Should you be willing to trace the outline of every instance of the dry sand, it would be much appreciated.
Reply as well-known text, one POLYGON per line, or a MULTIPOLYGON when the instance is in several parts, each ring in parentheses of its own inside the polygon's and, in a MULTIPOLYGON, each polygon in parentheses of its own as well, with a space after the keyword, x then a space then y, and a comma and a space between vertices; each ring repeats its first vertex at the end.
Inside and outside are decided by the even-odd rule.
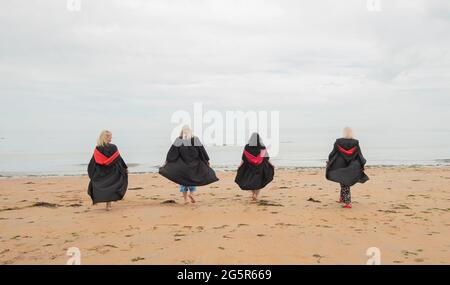
POLYGON ((238 189, 234 181, 234 172, 218 173, 220 182, 197 189, 197 204, 184 205, 177 186, 157 174, 130 175, 130 185, 125 200, 114 204, 111 212, 104 211, 104 204, 93 206, 86 192, 88 177, 26 178, 0 179, 0 264, 65 264, 68 258, 65 251, 70 247, 78 247, 81 251, 81 264, 366 264, 366 249, 373 246, 381 249, 381 264, 450 264, 450 168, 369 168, 366 173, 372 178, 368 183, 352 187, 353 209, 341 209, 336 201, 338 197, 338 185, 324 180, 324 169, 296 170, 277 170, 274 182, 263 190, 261 199, 269 204, 251 202, 249 193, 238 189), (162 201, 174 199, 177 204, 162 204, 162 201))

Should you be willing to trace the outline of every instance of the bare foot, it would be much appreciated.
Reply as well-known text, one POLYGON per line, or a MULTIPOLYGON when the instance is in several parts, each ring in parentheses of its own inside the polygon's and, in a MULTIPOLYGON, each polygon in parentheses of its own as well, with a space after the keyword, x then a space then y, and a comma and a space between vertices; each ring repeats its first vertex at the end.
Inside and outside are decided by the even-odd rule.
POLYGON ((191 203, 196 203, 196 202, 193 196, 189 195, 189 197, 191 201, 191 203))

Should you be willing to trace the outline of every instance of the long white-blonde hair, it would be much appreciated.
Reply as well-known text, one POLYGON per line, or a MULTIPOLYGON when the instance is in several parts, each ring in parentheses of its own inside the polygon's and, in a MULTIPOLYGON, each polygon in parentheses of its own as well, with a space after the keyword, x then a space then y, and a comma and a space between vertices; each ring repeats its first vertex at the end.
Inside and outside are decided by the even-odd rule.
POLYGON ((100 134, 98 139, 97 142, 97 146, 105 146, 109 143, 107 139, 109 135, 110 137, 112 134, 111 132, 107 130, 103 130, 100 134))
POLYGON ((353 139, 354 137, 353 130, 349 127, 345 127, 343 130, 343 137, 349 139, 353 139))
POLYGON ((188 125, 184 125, 181 130, 180 135, 181 138, 184 139, 192 139, 190 138, 194 137, 193 133, 191 129, 188 125))

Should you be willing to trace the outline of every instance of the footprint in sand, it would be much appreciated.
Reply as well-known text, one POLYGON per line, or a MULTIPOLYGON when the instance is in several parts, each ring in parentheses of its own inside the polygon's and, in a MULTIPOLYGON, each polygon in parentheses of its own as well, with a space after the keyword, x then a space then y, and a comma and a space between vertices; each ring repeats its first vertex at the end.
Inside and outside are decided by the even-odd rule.
POLYGON ((259 200, 257 203, 258 206, 279 206, 283 207, 283 205, 278 203, 272 202, 265 200, 259 200))
MULTIPOLYGON (((325 225, 319 224, 317 225, 316 226, 316 227, 325 228, 332 228, 332 226, 325 225)), ((358 231, 358 230, 359 229, 355 230, 358 231)))
POLYGON ((418 253, 411 251, 406 250, 402 250, 401 253, 404 257, 406 259, 407 259, 411 256, 417 256, 418 254, 418 253))
POLYGON ((229 225, 223 225, 221 226, 213 227, 213 229, 223 229, 229 227, 229 225))
POLYGON ((397 211, 391 210, 378 210, 376 211, 387 213, 397 213, 397 211))
POLYGON ((1 250, 0 255, 2 255, 10 251, 9 249, 6 249, 2 251, 1 250))
POLYGON ((143 260, 145 260, 145 258, 140 257, 136 257, 130 260, 133 262, 137 262, 143 260))
POLYGON ((316 258, 316 262, 319 263, 320 263, 321 259, 325 257, 323 256, 322 256, 319 254, 314 254, 313 257, 316 258))
POLYGON ((101 254, 105 254, 109 252, 111 248, 118 248, 117 246, 110 244, 106 244, 104 245, 99 245, 89 249, 87 250, 91 251, 95 251, 101 254))
POLYGON ((403 204, 400 204, 396 205, 390 205, 393 206, 392 209, 401 209, 399 210, 404 209, 411 209, 411 208, 403 204))

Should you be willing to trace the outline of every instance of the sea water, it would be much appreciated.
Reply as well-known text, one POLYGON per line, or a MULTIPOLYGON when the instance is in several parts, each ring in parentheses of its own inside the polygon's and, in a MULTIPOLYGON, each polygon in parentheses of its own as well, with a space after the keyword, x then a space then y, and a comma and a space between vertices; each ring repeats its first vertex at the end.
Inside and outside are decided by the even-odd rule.
MULTIPOLYGON (((86 174, 87 165, 92 156, 95 144, 97 133, 90 132, 48 131, 12 131, 0 133, 0 175, 4 177, 14 176, 71 175, 79 175, 86 174)), ((441 130, 424 132, 408 131, 387 133, 375 132, 366 132, 358 137, 368 166, 445 166, 450 165, 450 132, 441 130)), ((279 153, 271 159, 277 167, 295 168, 323 167, 332 148, 336 134, 320 130, 304 130, 297 132, 290 130, 280 130, 279 153)), ((167 152, 170 146, 170 132, 147 130, 149 131, 122 131, 114 132, 113 143, 117 144, 124 159, 129 166, 130 172, 156 172, 159 166, 164 163, 167 152)), ((211 160, 212 166, 217 170, 235 170, 241 160, 243 147, 234 145, 205 145, 211 160)))

